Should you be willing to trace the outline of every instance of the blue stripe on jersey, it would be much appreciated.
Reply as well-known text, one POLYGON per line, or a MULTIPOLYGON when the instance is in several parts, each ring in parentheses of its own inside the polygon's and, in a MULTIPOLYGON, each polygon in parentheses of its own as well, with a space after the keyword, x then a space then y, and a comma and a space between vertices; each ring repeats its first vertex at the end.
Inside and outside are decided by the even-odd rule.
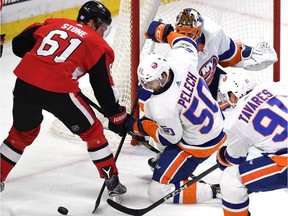
POLYGON ((219 56, 219 61, 223 61, 228 60, 235 55, 236 51, 237 51, 236 49, 236 45, 232 39, 230 37, 230 41, 229 50, 228 50, 222 54, 220 55, 219 56))
POLYGON ((146 89, 143 87, 140 93, 139 99, 143 101, 147 101, 151 96, 152 95, 152 91, 150 91, 146 89))
POLYGON ((171 145, 176 143, 172 143, 168 140, 158 133, 158 139, 160 143, 164 146, 166 146, 171 145))
MULTIPOLYGON (((288 172, 287 167, 283 167, 283 169, 281 170, 277 170, 276 169, 274 173, 264 173, 263 175, 259 175, 259 173, 254 175, 255 178, 250 181, 245 183, 246 188, 251 192, 270 191, 283 188, 287 188, 288 186, 288 180, 287 182, 288 172)), ((259 170, 267 168, 274 165, 276 163, 268 157, 263 156, 261 157, 255 158, 253 159, 240 164, 239 167, 239 172, 241 177, 246 175, 247 174, 251 175, 254 171, 256 172, 259 170)))
POLYGON ((186 142, 182 137, 181 142, 182 143, 189 146, 193 146, 199 148, 211 147, 215 145, 219 144, 224 137, 225 136, 225 132, 223 132, 223 129, 220 134, 215 138, 203 144, 199 145, 193 145, 186 142))
MULTIPOLYGON (((198 47, 196 43, 193 39, 186 37, 180 37, 176 38, 173 42, 172 46, 173 46, 180 41, 185 41, 193 45, 198 52, 198 47)), ((183 47, 186 48, 188 47, 183 47)))
POLYGON ((248 199, 242 203, 236 204, 234 204, 227 202, 223 199, 222 200, 222 205, 226 207, 228 209, 235 210, 239 210, 243 209, 248 208, 249 204, 249 199, 248 199))
POLYGON ((227 151, 225 157, 230 163, 234 164, 238 164, 242 163, 246 161, 247 156, 243 157, 234 158, 230 156, 228 152, 227 151))
MULTIPOLYGON (((173 201, 173 203, 180 203, 180 194, 183 194, 183 192, 179 193, 178 194, 174 196, 173 201)), ((175 186, 175 190, 176 189, 180 188, 180 182, 181 182, 183 181, 179 181, 172 184, 176 185, 175 186)))
POLYGON ((268 155, 272 155, 270 154, 275 155, 279 155, 288 154, 288 148, 283 148, 278 150, 274 153, 267 153, 263 152, 262 155, 268 157, 270 156, 268 155))

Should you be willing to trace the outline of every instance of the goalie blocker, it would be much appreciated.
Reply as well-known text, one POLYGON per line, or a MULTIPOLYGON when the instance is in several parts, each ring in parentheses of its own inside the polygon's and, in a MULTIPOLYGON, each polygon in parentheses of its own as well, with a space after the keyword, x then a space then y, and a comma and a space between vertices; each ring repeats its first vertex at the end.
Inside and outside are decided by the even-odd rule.
POLYGON ((240 46, 242 49, 241 54, 242 60, 233 66, 235 67, 244 68, 244 69, 252 71, 256 71, 261 70, 266 68, 277 61, 278 61, 277 54, 273 47, 267 42, 259 42, 255 47, 251 47, 243 44, 241 42, 240 46))

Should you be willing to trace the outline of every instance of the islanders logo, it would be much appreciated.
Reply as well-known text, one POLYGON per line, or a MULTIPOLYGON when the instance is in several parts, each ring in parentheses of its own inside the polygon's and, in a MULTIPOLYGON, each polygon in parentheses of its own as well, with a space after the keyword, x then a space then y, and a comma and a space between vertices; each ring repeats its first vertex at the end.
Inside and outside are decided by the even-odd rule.
POLYGON ((199 69, 199 73, 201 77, 202 76, 207 84, 208 86, 211 83, 215 73, 218 62, 218 58, 216 56, 212 56, 207 62, 203 64, 203 66, 199 69))

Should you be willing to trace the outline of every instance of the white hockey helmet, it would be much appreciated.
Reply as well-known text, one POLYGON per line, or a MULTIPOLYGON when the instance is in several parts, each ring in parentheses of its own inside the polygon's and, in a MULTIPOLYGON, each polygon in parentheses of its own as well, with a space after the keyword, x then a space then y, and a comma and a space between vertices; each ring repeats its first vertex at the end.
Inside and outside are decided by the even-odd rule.
POLYGON ((161 55, 154 53, 148 53, 140 62, 137 71, 138 79, 141 84, 145 87, 147 83, 154 80, 158 80, 162 88, 165 84, 165 83, 162 77, 162 72, 166 72, 167 77, 166 81, 168 80, 169 74, 169 70, 170 68, 165 57, 161 55))
POLYGON ((218 89, 218 95, 220 102, 224 103, 227 102, 232 106, 235 107, 237 103, 234 103, 229 100, 231 91, 239 100, 239 99, 246 95, 254 89, 255 85, 255 84, 247 74, 248 73, 234 72, 230 72, 232 73, 228 73, 220 79, 218 89))
POLYGON ((204 19, 203 18, 198 11, 192 8, 185 8, 178 14, 176 18, 176 22, 175 27, 177 32, 185 35, 191 38, 196 41, 201 35, 203 30, 204 23, 204 19))

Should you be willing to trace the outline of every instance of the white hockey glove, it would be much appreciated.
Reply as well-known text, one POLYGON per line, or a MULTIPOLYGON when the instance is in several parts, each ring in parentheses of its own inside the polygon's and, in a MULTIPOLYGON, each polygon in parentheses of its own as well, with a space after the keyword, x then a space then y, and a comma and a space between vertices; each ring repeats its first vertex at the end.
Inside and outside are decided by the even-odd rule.
POLYGON ((277 61, 278 61, 277 54, 273 47, 267 42, 261 42, 256 45, 256 47, 252 47, 245 45, 243 45, 242 54, 241 52, 242 57, 241 61, 234 65, 234 67, 238 67, 246 69, 246 70, 255 71, 261 70, 266 68, 277 61))

